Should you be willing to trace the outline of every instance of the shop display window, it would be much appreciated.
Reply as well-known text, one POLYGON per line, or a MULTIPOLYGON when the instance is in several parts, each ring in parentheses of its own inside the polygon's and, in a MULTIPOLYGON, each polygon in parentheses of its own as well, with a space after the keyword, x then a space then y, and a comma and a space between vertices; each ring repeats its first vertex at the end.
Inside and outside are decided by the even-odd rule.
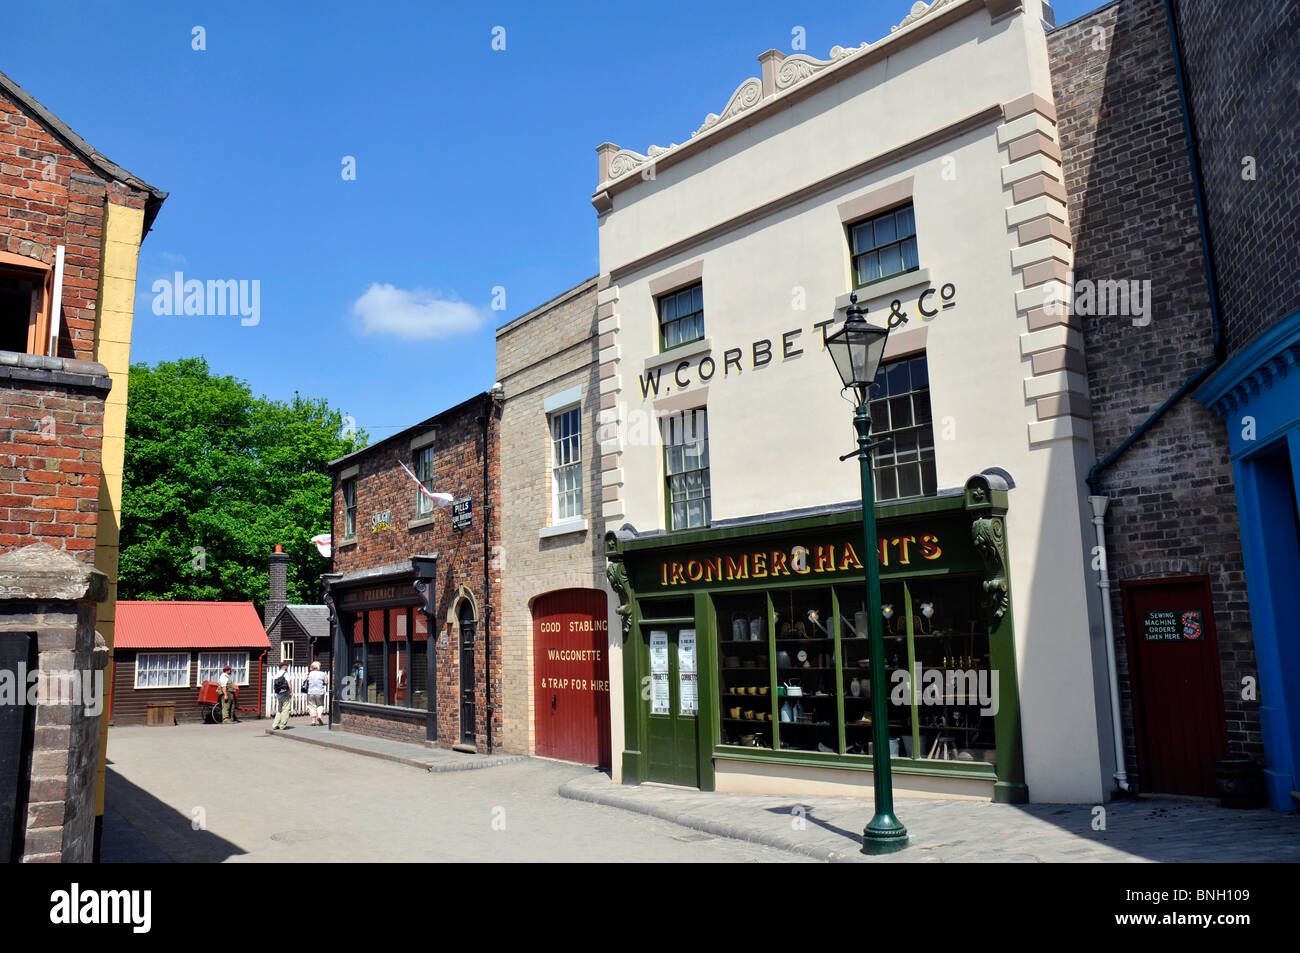
POLYGON ((384 612, 380 610, 372 610, 365 613, 367 619, 365 677, 362 700, 374 704, 386 704, 384 677, 384 612))
MULTIPOLYGON (((863 583, 827 587, 713 595, 717 626, 720 745, 867 757, 872 752, 871 663, 863 583)), ((994 718, 997 708, 997 681, 990 669, 988 633, 982 608, 979 577, 935 578, 882 583, 882 606, 891 757, 924 760, 996 763, 994 718)))
POLYGON ((410 645, 410 672, 411 694, 410 707, 426 710, 429 708, 427 659, 428 645, 427 622, 423 612, 415 610, 407 610, 413 618, 413 633, 410 645))
POLYGON ((388 683, 391 696, 390 704, 400 707, 409 707, 411 655, 409 648, 408 631, 408 614, 410 610, 405 607, 388 610, 389 621, 387 650, 388 664, 388 683))
POLYGON ((715 596, 720 673, 719 679, 721 744, 772 749, 775 741, 776 713, 771 656, 770 609, 766 592, 753 594, 715 596))
MULTIPOLYGON (((885 582, 881 585, 891 756, 924 760, 996 763, 994 716, 998 707, 997 682, 990 667, 988 634, 981 605, 980 579, 970 577, 885 582)), ((843 631, 843 670, 846 755, 871 754, 871 695, 869 647, 863 586, 837 586, 843 631)))

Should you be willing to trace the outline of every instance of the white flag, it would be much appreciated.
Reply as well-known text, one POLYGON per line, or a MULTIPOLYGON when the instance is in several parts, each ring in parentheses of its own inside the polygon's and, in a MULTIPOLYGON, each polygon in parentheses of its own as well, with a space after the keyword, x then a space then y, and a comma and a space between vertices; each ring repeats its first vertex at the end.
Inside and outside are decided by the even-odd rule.
POLYGON ((329 533, 322 533, 312 537, 310 541, 314 543, 322 556, 327 558, 331 557, 332 551, 332 535, 329 533))

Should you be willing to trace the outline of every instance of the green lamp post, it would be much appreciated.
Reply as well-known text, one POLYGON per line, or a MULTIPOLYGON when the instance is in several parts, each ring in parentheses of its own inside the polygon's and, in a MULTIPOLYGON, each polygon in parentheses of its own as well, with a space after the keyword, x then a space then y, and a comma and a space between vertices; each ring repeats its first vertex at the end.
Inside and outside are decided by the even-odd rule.
POLYGON ((909 844, 907 830, 894 814, 888 724, 886 669, 882 627, 880 585, 875 518, 868 398, 884 352, 889 329, 870 325, 865 321, 866 307, 857 307, 857 296, 853 293, 843 328, 826 338, 826 344, 845 387, 853 390, 857 398, 854 423, 858 436, 858 451, 843 456, 842 460, 856 455, 860 463, 864 542, 863 561, 866 567, 867 615, 870 634, 872 735, 873 739, 873 788, 875 813, 864 830, 863 854, 883 854, 901 850, 909 844))

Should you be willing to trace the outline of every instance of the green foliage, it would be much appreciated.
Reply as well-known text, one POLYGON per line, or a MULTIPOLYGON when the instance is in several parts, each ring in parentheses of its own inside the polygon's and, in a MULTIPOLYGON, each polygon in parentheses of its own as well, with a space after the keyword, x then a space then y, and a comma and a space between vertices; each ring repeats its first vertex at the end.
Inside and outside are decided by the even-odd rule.
POLYGON ((344 417, 322 400, 296 396, 287 403, 254 396, 244 381, 212 374, 205 359, 201 358, 132 366, 129 380, 118 597, 124 599, 208 600, 253 601, 260 608, 267 598, 269 554, 278 542, 290 556, 287 590, 290 603, 318 603, 322 595, 319 576, 330 568, 309 537, 330 530, 332 499, 327 463, 367 445, 364 431, 343 437, 344 417))

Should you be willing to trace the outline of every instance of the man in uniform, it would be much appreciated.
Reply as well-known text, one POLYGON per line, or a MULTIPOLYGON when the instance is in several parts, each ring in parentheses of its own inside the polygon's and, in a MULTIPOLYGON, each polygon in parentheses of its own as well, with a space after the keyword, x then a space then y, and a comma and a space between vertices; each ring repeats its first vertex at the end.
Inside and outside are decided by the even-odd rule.
POLYGON ((235 705, 237 698, 237 687, 232 676, 232 666, 225 666, 219 679, 219 693, 221 708, 221 722, 225 724, 234 722, 235 705))

